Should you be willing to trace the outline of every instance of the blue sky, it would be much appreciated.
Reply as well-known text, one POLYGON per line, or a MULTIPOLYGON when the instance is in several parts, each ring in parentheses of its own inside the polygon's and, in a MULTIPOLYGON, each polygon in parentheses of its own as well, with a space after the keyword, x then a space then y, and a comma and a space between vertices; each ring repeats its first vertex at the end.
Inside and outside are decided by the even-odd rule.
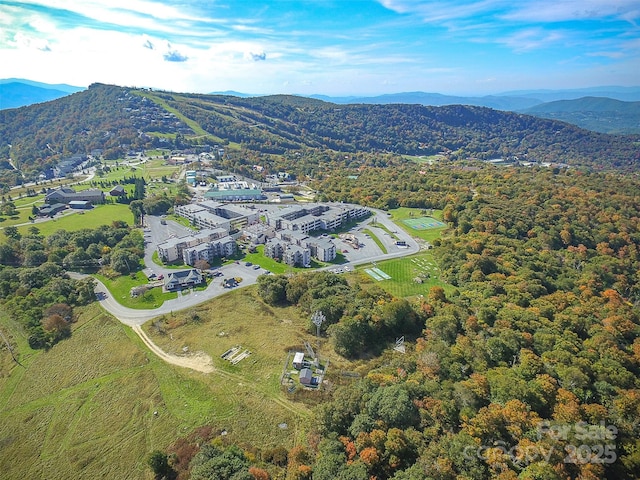
POLYGON ((294 94, 363 95, 418 91, 452 94, 486 94, 523 89, 553 89, 607 85, 640 86, 640 0, 437 0, 178 0, 3 0, 0 4, 0 78, 23 78, 44 82, 86 86, 94 82, 202 93, 231 90, 257 94, 290 93, 294 94))

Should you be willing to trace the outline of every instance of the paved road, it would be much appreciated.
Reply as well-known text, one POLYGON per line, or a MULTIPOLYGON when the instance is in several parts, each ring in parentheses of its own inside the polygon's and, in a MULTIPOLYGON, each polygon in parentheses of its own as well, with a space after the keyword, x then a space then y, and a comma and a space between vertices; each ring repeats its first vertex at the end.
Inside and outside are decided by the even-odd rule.
MULTIPOLYGON (((220 268, 225 274, 220 277, 215 277, 205 291, 186 291, 179 294, 178 298, 165 301, 160 307, 153 309, 134 309, 126 307, 118 302, 101 282, 97 281, 96 296, 102 307, 117 318, 123 323, 129 326, 141 325, 149 320, 158 316, 189 308, 198 305, 230 291, 222 286, 223 279, 229 277, 242 278, 239 288, 255 284, 258 276, 264 273, 264 269, 255 270, 251 267, 247 267, 242 264, 234 264, 220 268)), ((86 275, 69 272, 73 278, 82 278, 86 275)))
MULTIPOLYGON (((192 291, 179 294, 178 298, 166 301, 157 309, 142 310, 129 308, 122 305, 112 296, 101 282, 97 281, 96 293, 99 301, 103 307, 123 323, 130 326, 141 325, 151 319, 161 315, 189 308, 205 302, 229 291, 221 285, 224 278, 236 277, 243 278, 239 288, 255 284, 259 275, 265 273, 264 268, 256 269, 245 266, 243 262, 223 266, 219 269, 224 275, 220 277, 216 277, 204 291, 192 291)), ((418 252, 421 248, 411 236, 395 225, 384 211, 371 209, 375 214, 375 221, 396 234, 398 238, 405 241, 408 247, 401 249, 395 245, 395 241, 382 235, 388 250, 388 254, 382 254, 379 247, 362 249, 357 258, 350 259, 350 251, 346 256, 348 261, 340 267, 357 265, 406 256, 418 252)), ((145 262, 148 267, 158 274, 166 274, 176 270, 163 268, 153 263, 151 257, 157 243, 172 235, 185 235, 189 230, 167 219, 167 225, 161 225, 159 218, 146 217, 151 231, 145 239, 147 243, 145 262)), ((369 218, 356 229, 356 236, 365 238, 362 233, 358 234, 357 229, 365 225, 369 228, 376 228, 366 225, 372 222, 374 218, 369 218)), ((83 275, 69 272, 70 276, 77 278, 83 277, 83 275)), ((332 265, 322 269, 331 270, 337 267, 332 265)), ((384 231, 378 228, 379 233, 384 231)))

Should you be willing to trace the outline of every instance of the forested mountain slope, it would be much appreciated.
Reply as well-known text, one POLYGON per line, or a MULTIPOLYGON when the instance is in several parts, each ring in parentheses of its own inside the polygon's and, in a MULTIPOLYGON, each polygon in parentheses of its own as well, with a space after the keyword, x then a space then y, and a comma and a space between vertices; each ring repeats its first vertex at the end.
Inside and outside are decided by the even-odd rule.
POLYGON ((513 157, 529 161, 556 162, 597 167, 620 167, 635 169, 639 156, 638 137, 614 136, 589 132, 567 124, 516 113, 501 112, 482 107, 460 106, 429 107, 417 105, 338 105, 302 97, 282 96, 243 98, 229 96, 180 94, 139 90, 107 85, 95 84, 85 91, 45 104, 0 111, 0 160, 9 158, 28 178, 67 155, 101 149, 106 157, 116 158, 130 149, 158 147, 183 147, 195 144, 230 144, 252 151, 275 154, 307 148, 328 149, 340 152, 387 152, 399 154, 426 155, 443 152, 451 159, 513 157))
POLYGON ((587 129, 604 133, 623 134, 640 133, 640 101, 628 102, 602 97, 584 97, 576 100, 561 100, 540 104, 522 111, 525 113, 546 118, 568 122, 587 129))
MULTIPOLYGON (((393 352, 368 364, 376 365, 363 380, 338 391, 331 402, 320 407, 322 440, 312 478, 389 478, 406 480, 470 478, 481 479, 637 478, 640 462, 638 434, 640 343, 638 256, 638 182, 634 176, 569 170, 556 174, 550 169, 449 168, 423 167, 424 175, 416 175, 417 166, 409 166, 394 173, 382 169, 369 171, 354 180, 327 178, 320 188, 328 198, 355 199, 375 185, 381 198, 403 195, 423 200, 423 205, 444 208, 443 218, 452 227, 434 246, 445 279, 457 288, 453 295, 434 288, 418 300, 416 312, 426 316, 425 326, 412 351, 403 356, 393 352)), ((339 322, 336 331, 360 332, 369 318, 359 310, 339 322)))

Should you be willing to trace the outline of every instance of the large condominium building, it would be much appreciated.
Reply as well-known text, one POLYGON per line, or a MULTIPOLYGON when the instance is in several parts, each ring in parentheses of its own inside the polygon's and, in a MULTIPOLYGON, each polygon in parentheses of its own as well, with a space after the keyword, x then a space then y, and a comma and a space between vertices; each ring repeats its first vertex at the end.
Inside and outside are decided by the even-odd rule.
POLYGON ((325 230, 332 231, 337 229, 346 223, 366 217, 370 214, 369 210, 361 206, 348 204, 333 204, 329 205, 321 204, 309 204, 304 206, 300 205, 290 206, 268 214, 267 219, 268 224, 279 230, 282 229, 302 232, 307 233, 316 230, 325 230))
POLYGON ((197 203, 179 206, 175 207, 175 213, 190 220, 192 223, 200 228, 225 228, 228 232, 231 230, 239 230, 246 226, 258 222, 259 216, 257 210, 239 205, 229 205, 214 201, 209 200, 197 203))
MULTIPOLYGON (((273 258, 282 259, 286 263, 291 264, 286 259, 287 247, 297 247, 294 249, 290 250, 290 255, 297 255, 292 252, 301 251, 308 251, 309 256, 317 259, 323 262, 329 262, 335 259, 337 250, 331 239, 310 237, 299 232, 280 231, 278 237, 271 239, 265 244, 264 255, 273 258)), ((302 265, 305 266, 310 262, 310 258, 307 263, 302 265)), ((306 256, 306 253, 301 254, 306 256)))
POLYGON ((186 265, 195 266, 198 261, 201 260, 210 263, 216 258, 223 257, 227 257, 233 255, 236 249, 236 242, 229 236, 225 237, 201 244, 191 248, 184 249, 182 256, 183 260, 186 265))
POLYGON ((193 235, 171 239, 158 245, 158 254, 163 261, 168 263, 176 261, 183 258, 183 252, 187 249, 195 247, 199 245, 212 242, 226 237, 228 234, 227 230, 219 228, 217 229, 209 229, 203 230, 193 235))
POLYGON ((280 239, 272 238, 265 245, 265 255, 272 258, 281 260, 285 263, 291 266, 295 266, 306 267, 310 266, 311 258, 311 253, 309 248, 289 243, 280 239))
POLYGON ((312 256, 317 259, 324 262, 330 262, 336 258, 337 251, 334 243, 330 239, 322 238, 311 238, 306 244, 310 251, 312 256))
POLYGON ((283 262, 291 266, 309 267, 311 260, 311 254, 309 249, 295 245, 288 244, 283 252, 282 258, 283 262))

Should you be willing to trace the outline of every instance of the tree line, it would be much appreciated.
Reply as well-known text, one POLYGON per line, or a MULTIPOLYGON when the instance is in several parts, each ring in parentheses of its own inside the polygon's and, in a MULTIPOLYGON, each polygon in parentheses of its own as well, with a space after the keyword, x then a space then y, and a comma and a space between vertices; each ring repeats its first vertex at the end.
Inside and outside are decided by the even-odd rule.
POLYGON ((48 348, 71 334, 70 325, 74 318, 73 307, 86 305, 95 300, 94 288, 95 283, 92 279, 76 280, 69 277, 66 271, 93 272, 100 271, 108 275, 114 276, 138 272, 144 253, 144 243, 141 233, 128 227, 126 223, 117 221, 108 226, 71 232, 59 230, 45 238, 34 225, 23 235, 14 227, 6 227, 4 231, 6 239, 0 246, 0 300, 5 308, 27 330, 29 344, 34 348, 48 348))

